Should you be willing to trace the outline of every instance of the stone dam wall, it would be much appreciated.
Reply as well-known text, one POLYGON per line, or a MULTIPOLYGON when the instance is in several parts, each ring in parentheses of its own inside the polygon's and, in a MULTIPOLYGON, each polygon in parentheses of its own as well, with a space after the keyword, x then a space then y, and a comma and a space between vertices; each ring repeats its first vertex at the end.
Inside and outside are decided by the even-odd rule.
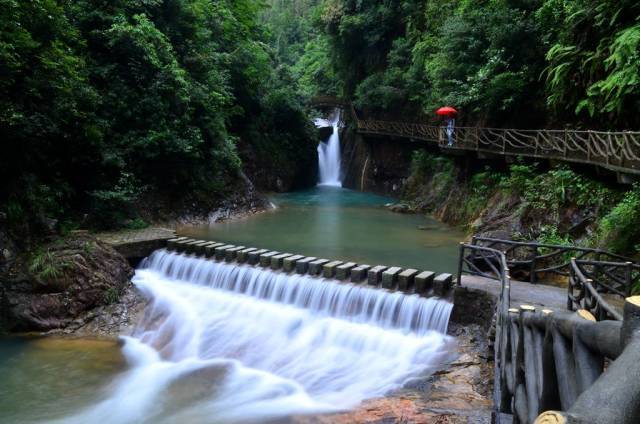
POLYGON ((184 237, 178 237, 167 241, 166 246, 168 250, 202 256, 211 260, 242 263, 284 272, 303 274, 359 284, 364 284, 385 289, 402 291, 408 294, 416 294, 427 297, 434 296, 451 299, 453 290, 453 276, 447 273, 439 274, 429 271, 424 271, 379 265, 358 264, 353 262, 325 259, 250 247, 236 245, 213 241, 200 240, 184 237))

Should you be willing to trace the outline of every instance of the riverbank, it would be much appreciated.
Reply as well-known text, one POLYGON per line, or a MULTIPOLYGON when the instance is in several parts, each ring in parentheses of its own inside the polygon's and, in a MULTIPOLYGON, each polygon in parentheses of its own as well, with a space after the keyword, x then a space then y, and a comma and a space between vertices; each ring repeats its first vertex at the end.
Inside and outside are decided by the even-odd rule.
POLYGON ((190 214, 173 220, 159 222, 164 228, 150 228, 139 230, 122 230, 105 233, 91 233, 87 231, 74 231, 66 235, 49 235, 45 241, 23 250, 4 233, 3 255, 5 259, 0 268, 0 333, 26 333, 33 332, 49 335, 115 339, 122 334, 129 334, 144 310, 146 301, 130 280, 134 273, 133 266, 152 251, 160 247, 159 241, 172 237, 172 227, 186 223, 209 223, 243 218, 270 209, 269 203, 264 197, 262 202, 247 207, 246 203, 230 203, 208 214, 190 214))
MULTIPOLYGON (((591 175, 587 170, 561 165, 552 166, 523 161, 505 165, 464 157, 450 157, 415 146, 412 155, 408 155, 411 144, 396 148, 396 160, 387 165, 382 160, 375 160, 364 168, 362 157, 356 156, 355 165, 363 166, 362 177, 363 182, 393 174, 395 183, 392 188, 400 200, 390 208, 394 212, 427 214, 445 223, 462 228, 469 234, 501 239, 598 248, 631 257, 640 257, 640 185, 624 186, 604 176, 591 175), (374 171, 366 170, 373 165, 374 171)), ((360 140, 356 145, 363 146, 380 144, 391 150, 394 146, 389 142, 360 140)), ((375 149, 369 153, 375 159, 375 149)), ((367 187, 377 185, 369 181, 367 187)))

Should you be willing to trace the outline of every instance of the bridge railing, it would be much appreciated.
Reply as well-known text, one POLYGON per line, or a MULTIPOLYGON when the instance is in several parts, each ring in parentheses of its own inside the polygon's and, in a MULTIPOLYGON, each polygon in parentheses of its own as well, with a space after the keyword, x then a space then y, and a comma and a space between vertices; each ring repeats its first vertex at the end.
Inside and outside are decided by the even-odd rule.
POLYGON ((640 132, 615 132, 564 130, 530 130, 465 127, 455 127, 452 136, 451 145, 446 127, 417 123, 373 120, 357 120, 358 131, 363 133, 413 138, 436 142, 444 149, 464 149, 492 153, 538 157, 601 165, 634 173, 640 173, 640 132))
POLYGON ((568 287, 568 297, 567 306, 569 310, 585 309, 592 313, 598 320, 610 319, 621 320, 623 316, 620 312, 624 298, 631 296, 632 291, 640 289, 637 282, 640 278, 640 265, 629 262, 602 262, 586 260, 578 260, 572 257, 568 287))
POLYGON ((316 106, 327 106, 344 107, 350 105, 351 103, 344 100, 338 97, 334 96, 317 96, 309 99, 309 104, 316 106))
MULTIPOLYGON (((571 259, 575 257, 579 262, 585 265, 590 261, 604 264, 609 263, 608 267, 597 267, 598 273, 611 278, 616 278, 619 283, 623 283, 629 288, 640 283, 640 273, 628 273, 627 269, 634 263, 630 258, 599 249, 531 242, 522 242, 485 237, 473 236, 471 244, 497 249, 504 252, 510 267, 513 271, 527 277, 530 283, 556 278, 565 279, 569 277, 571 266, 571 259)), ((628 290, 620 294, 628 296, 632 293, 628 290)))
POLYGON ((510 304, 510 281, 509 268, 504 253, 496 249, 469 244, 461 243, 460 248, 457 285, 461 285, 462 274, 466 274, 480 276, 497 280, 501 282, 501 288, 496 310, 496 328, 494 346, 494 359, 495 363, 494 380, 494 405, 497 413, 510 411, 502 409, 503 397, 510 395, 504 392, 502 365, 506 360, 506 349, 509 342, 508 323, 504 320, 508 318, 510 304))
POLYGON ((606 320, 597 322, 589 311, 582 309, 576 312, 555 310, 527 305, 511 306, 509 265, 505 254, 501 250, 470 244, 461 244, 459 272, 498 279, 502 285, 496 315, 494 399, 497 423, 501 421, 502 414, 511 414, 514 423, 615 423, 626 424, 637 423, 640 416, 640 350, 640 297, 630 297, 625 300, 622 320, 606 320))

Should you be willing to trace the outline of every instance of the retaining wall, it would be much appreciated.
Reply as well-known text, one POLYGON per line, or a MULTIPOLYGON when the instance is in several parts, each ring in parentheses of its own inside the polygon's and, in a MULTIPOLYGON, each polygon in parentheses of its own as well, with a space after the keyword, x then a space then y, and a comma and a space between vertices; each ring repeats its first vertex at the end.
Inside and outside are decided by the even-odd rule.
POLYGON ((447 273, 439 274, 429 271, 424 271, 379 265, 358 264, 353 262, 312 257, 244 246, 238 246, 228 243, 195 239, 184 237, 178 237, 167 241, 166 248, 171 251, 197 255, 211 260, 241 263, 262 267, 289 273, 305 274, 359 284, 366 284, 373 287, 402 291, 409 294, 415 293, 425 297, 434 296, 450 298, 452 294, 453 276, 447 273))

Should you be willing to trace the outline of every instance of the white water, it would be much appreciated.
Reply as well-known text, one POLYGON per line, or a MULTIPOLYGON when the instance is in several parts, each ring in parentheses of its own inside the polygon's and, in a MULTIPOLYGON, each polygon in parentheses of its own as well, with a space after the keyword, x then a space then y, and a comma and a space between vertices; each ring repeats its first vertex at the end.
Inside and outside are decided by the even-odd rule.
POLYGON ((216 423, 263 422, 302 413, 320 413, 347 409, 355 406, 364 399, 382 395, 398 387, 412 377, 436 368, 447 354, 450 338, 440 333, 446 331, 452 306, 448 302, 405 295, 307 276, 285 274, 247 265, 225 264, 161 250, 151 255, 136 273, 133 281, 151 301, 144 318, 131 337, 124 337, 123 352, 131 367, 115 382, 99 403, 59 422, 70 423, 216 423))
POLYGON ((316 126, 324 126, 331 125, 333 129, 332 134, 327 142, 321 142, 318 146, 319 174, 320 179, 319 184, 321 185, 341 187, 341 168, 340 145, 339 131, 340 115, 340 111, 338 108, 331 120, 317 119, 315 122, 316 126))

